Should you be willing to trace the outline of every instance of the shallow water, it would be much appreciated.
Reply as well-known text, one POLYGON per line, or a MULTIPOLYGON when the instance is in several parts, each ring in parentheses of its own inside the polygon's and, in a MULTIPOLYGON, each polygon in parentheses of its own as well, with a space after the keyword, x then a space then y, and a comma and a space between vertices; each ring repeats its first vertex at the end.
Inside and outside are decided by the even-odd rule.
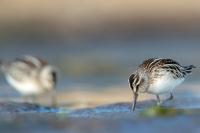
MULTIPOLYGON (((195 108, 187 110, 187 109, 182 110, 182 113, 176 112, 171 115, 156 116, 150 117, 141 115, 141 111, 150 106, 154 101, 143 102, 139 102, 136 111, 132 113, 130 103, 119 103, 108 105, 101 106, 94 108, 83 109, 71 111, 68 111, 60 108, 56 109, 32 104, 20 104, 18 103, 0 104, 1 109, 0 118, 1 116, 0 125, 0 132, 6 132, 25 133, 28 129, 30 133, 46 132, 50 132, 67 133, 65 132, 74 133, 72 132, 81 133, 86 133, 90 132, 99 133, 103 132, 116 133, 127 132, 127 133, 135 131, 140 132, 159 132, 161 131, 165 133, 176 131, 180 131, 184 133, 188 132, 199 132, 200 110, 195 108)), ((166 106, 163 108, 172 108, 166 106)))

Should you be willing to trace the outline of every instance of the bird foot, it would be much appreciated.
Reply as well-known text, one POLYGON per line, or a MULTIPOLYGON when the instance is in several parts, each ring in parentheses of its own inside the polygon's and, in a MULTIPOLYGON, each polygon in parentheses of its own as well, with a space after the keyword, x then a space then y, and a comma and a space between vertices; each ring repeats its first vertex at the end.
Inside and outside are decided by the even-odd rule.
POLYGON ((169 95, 171 96, 164 101, 169 101, 174 99, 172 98, 174 98, 172 94, 169 95))
POLYGON ((158 101, 157 104, 157 106, 161 106, 163 103, 163 101, 158 101))

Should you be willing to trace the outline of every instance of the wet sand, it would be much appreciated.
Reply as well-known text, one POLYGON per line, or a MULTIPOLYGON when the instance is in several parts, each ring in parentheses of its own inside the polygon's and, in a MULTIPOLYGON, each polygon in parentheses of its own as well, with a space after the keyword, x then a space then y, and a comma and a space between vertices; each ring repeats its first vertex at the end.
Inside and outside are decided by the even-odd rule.
MULTIPOLYGON (((0 132, 9 132, 22 133, 28 131, 32 133, 40 132, 79 133, 86 133, 90 132, 99 133, 106 132, 113 133, 128 132, 126 133, 139 132, 159 132, 161 131, 165 133, 176 131, 180 131, 184 133, 189 132, 199 132, 200 110, 200 99, 198 85, 184 85, 177 89, 174 95, 175 99, 174 100, 163 104, 161 108, 157 110, 157 108, 153 109, 154 112, 152 116, 152 112, 151 107, 155 107, 156 103, 153 96, 144 94, 140 96, 135 112, 131 112, 131 91, 124 91, 124 89, 114 89, 99 91, 77 91, 65 93, 58 93, 60 107, 55 108, 46 106, 41 103, 40 105, 20 102, 15 102, 1 101, 0 106, 0 132)), ((42 102, 42 98, 38 100, 42 102)))
MULTIPOLYGON (((132 102, 132 91, 127 84, 127 86, 121 86, 117 85, 119 86, 114 86, 102 87, 102 89, 89 88, 74 89, 59 91, 57 92, 57 96, 58 106, 63 107, 67 107, 74 110, 75 109, 85 108, 92 107, 100 106, 108 104, 121 103, 132 102)), ((200 93, 199 84, 197 83, 186 83, 177 87, 173 93, 174 97, 174 98, 171 102, 184 102, 179 105, 185 104, 183 105, 188 104, 187 105, 189 109, 189 105, 193 106, 197 106, 199 105, 198 101, 196 101, 193 99, 197 99, 200 98, 200 93)), ((144 93, 140 93, 138 99, 138 101, 142 101, 155 100, 157 96, 150 94, 144 93)), ((49 106, 51 101, 48 96, 50 95, 46 95, 38 98, 38 102, 44 105, 45 105, 49 106)), ((166 95, 161 95, 161 98, 164 99, 170 96, 168 95, 170 94, 164 94, 166 95)))
MULTIPOLYGON (((16 103, 11 103, 3 106, 0 104, 1 108, 7 108, 7 106, 14 107, 18 112, 14 111, 3 112, 0 113, 1 120, 0 121, 0 132, 7 132, 24 133, 28 131, 32 133, 45 132, 50 132, 67 133, 65 132, 74 133, 86 133, 91 132, 98 133, 107 132, 111 133, 130 132, 158 132, 162 131, 162 132, 166 133, 174 131, 189 132, 199 132, 199 126, 200 114, 198 109, 188 109, 190 113, 174 114, 171 116, 164 116, 144 117, 140 115, 140 112, 142 107, 153 102, 139 102, 138 104, 140 108, 137 108, 136 112, 131 112, 130 107, 130 103, 120 103, 103 106, 100 106, 96 108, 92 108, 77 110, 70 112, 61 111, 49 108, 45 108, 46 112, 42 112, 41 109, 44 110, 45 107, 26 104, 25 105, 21 104, 16 107, 16 103), (31 107, 30 110, 24 110, 21 112, 19 111, 23 108, 28 108, 31 107)), ((188 112, 187 109, 185 109, 185 112, 188 112)))

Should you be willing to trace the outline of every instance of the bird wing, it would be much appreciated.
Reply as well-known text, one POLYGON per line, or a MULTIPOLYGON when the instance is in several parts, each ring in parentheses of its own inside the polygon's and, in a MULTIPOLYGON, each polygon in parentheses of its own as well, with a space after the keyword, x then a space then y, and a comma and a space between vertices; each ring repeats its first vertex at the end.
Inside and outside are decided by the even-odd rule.
POLYGON ((18 58, 14 60, 17 61, 23 62, 30 66, 31 67, 35 67, 40 68, 48 64, 48 62, 47 61, 37 57, 27 55, 27 56, 22 57, 24 58, 18 58))
POLYGON ((14 79, 18 81, 21 81, 26 80, 26 79, 31 77, 32 75, 33 77, 33 72, 36 72, 36 67, 32 65, 31 65, 19 60, 17 61, 16 59, 14 62, 8 63, 3 64, 3 70, 6 75, 8 75, 14 79))
POLYGON ((163 59, 159 62, 161 63, 157 66, 163 71, 168 72, 172 74, 172 75, 175 79, 178 78, 182 78, 186 77, 189 72, 191 72, 192 67, 191 69, 191 67, 184 67, 182 66, 177 62, 171 59, 163 59))

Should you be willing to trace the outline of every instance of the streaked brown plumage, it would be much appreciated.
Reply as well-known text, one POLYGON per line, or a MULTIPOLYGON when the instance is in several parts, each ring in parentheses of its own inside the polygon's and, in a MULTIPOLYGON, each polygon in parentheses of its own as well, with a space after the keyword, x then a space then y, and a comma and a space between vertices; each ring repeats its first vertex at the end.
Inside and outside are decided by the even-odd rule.
POLYGON ((140 65, 139 66, 135 73, 132 74, 129 78, 129 82, 130 86, 133 91, 133 95, 134 99, 133 103, 132 110, 135 110, 135 106, 137 101, 138 94, 139 92, 144 93, 149 93, 153 94, 157 96, 157 103, 160 104, 161 102, 159 95, 162 94, 166 93, 170 93, 170 98, 169 98, 165 100, 169 100, 173 99, 173 97, 172 92, 175 87, 183 82, 187 76, 189 74, 192 72, 192 68, 196 68, 192 65, 188 66, 183 66, 181 65, 177 62, 171 59, 157 58, 152 58, 147 60, 146 60, 140 65))

